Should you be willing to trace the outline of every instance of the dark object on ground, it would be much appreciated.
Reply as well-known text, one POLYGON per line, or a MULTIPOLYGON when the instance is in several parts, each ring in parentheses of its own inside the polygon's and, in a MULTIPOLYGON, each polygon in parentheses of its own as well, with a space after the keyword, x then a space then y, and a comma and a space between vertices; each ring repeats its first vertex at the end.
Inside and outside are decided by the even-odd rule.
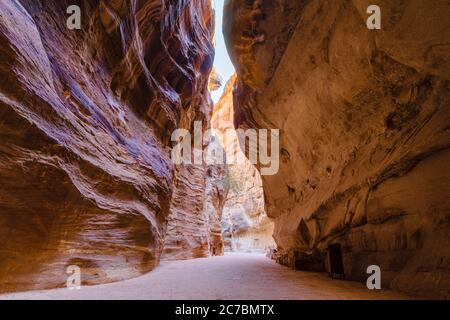
POLYGON ((332 279, 336 275, 340 278, 344 280, 345 276, 342 257, 341 245, 339 243, 335 243, 330 245, 327 250, 328 250, 329 275, 332 279))

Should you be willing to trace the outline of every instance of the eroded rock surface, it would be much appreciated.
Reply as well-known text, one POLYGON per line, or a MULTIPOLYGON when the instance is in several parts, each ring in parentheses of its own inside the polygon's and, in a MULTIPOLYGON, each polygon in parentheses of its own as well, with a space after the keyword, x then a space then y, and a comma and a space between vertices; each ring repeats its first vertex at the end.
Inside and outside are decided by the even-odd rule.
POLYGON ((185 191, 178 190, 177 183, 185 172, 175 172, 170 159, 170 133, 177 127, 189 128, 194 120, 209 121, 212 106, 207 88, 213 57, 212 37, 213 15, 210 0, 70 1, 82 9, 82 30, 69 30, 66 26, 68 1, 51 0, 1 0, 0 8, 0 291, 48 288, 65 285, 67 265, 81 266, 83 284, 102 283, 132 277, 152 269, 160 259, 173 193, 186 192, 190 197, 197 186, 187 186, 185 191))
POLYGON ((221 227, 222 210, 227 194, 227 188, 225 182, 225 166, 211 165, 197 165, 193 164, 177 166, 175 173, 175 189, 171 204, 170 213, 164 245, 163 260, 180 260, 198 258, 224 254, 221 227))
POLYGON ((225 7, 225 31, 228 44, 238 75, 234 96, 236 126, 243 128, 279 128, 281 137, 280 147, 281 161, 278 175, 263 177, 267 213, 275 222, 275 239, 283 262, 294 266, 298 257, 306 269, 325 269, 326 249, 330 243, 342 243, 345 270, 348 278, 363 280, 367 278, 366 269, 369 265, 380 265, 382 272, 382 284, 399 290, 438 297, 450 297, 450 180, 448 165, 450 158, 450 44, 450 4, 446 1, 376 1, 382 11, 382 29, 370 31, 366 26, 366 8, 373 3, 365 0, 269 1, 230 0, 225 7))
POLYGON ((222 227, 225 249, 229 251, 252 252, 264 252, 266 248, 273 247, 274 243, 272 236, 273 232, 273 223, 267 216, 265 212, 264 196, 260 174, 251 162, 244 156, 239 145, 239 141, 233 127, 233 96, 232 92, 237 76, 233 76, 229 81, 219 102, 215 105, 212 118, 212 126, 217 137, 226 152, 227 159, 231 162, 226 167, 225 179, 227 183, 229 191, 223 208, 222 227), (242 163, 233 163, 233 159, 237 159, 241 154, 243 159, 242 163))

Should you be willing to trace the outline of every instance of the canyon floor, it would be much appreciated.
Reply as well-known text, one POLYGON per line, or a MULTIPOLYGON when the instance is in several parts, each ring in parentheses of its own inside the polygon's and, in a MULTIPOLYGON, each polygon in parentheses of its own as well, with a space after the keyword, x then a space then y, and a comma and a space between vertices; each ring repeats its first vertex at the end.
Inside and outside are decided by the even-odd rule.
POLYGON ((93 286, 85 286, 78 290, 58 289, 38 291, 33 291, 0 295, 0 299, 123 299, 212 299, 216 300, 225 299, 247 300, 254 299, 294 299, 298 300, 309 299, 409 299, 406 295, 384 289, 373 291, 367 289, 364 284, 356 282, 339 280, 331 280, 325 273, 318 273, 295 271, 280 265, 260 254, 230 253, 223 256, 210 258, 179 261, 164 262, 154 271, 137 278, 115 283, 93 286))

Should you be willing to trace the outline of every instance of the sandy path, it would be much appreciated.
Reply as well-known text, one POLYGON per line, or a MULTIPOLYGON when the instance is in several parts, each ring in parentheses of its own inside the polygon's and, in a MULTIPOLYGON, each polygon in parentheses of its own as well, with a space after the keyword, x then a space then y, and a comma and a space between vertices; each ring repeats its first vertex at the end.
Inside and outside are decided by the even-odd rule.
POLYGON ((79 290, 57 289, 41 291, 33 291, 4 295, 0 295, 0 299, 239 299, 386 299, 404 299, 408 296, 386 290, 368 290, 362 283, 329 279, 326 274, 295 271, 277 264, 261 255, 255 254, 241 254, 233 253, 221 257, 171 262, 164 262, 156 270, 140 277, 116 283, 94 286, 85 286, 79 290))

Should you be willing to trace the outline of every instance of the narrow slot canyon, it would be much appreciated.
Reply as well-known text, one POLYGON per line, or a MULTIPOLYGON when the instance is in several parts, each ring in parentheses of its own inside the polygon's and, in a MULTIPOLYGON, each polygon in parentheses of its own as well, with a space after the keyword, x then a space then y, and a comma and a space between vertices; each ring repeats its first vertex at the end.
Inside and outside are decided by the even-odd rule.
POLYGON ((241 149, 238 136, 234 129, 233 120, 234 112, 233 108, 232 91, 237 76, 233 75, 226 84, 224 92, 220 99, 215 105, 211 124, 215 137, 223 148, 227 159, 242 157, 242 164, 227 164, 225 171, 225 184, 228 191, 222 211, 222 217, 221 221, 224 250, 230 252, 265 253, 276 247, 272 236, 274 225, 265 212, 264 195, 261 177, 258 171, 245 156, 241 149), (233 133, 227 135, 227 131, 233 133))
POLYGON ((366 22, 370 0, 135 0, 2 0, 0 10, 0 299, 232 299, 239 300, 262 299, 450 299, 450 152, 450 5, 447 0, 375 1, 382 10, 382 29, 370 31, 366 22), (80 8, 80 27, 68 28, 69 6, 80 8), (369 288, 370 267, 380 271, 380 289, 369 288), (81 273, 79 290, 69 290, 69 278, 74 269, 81 273))

